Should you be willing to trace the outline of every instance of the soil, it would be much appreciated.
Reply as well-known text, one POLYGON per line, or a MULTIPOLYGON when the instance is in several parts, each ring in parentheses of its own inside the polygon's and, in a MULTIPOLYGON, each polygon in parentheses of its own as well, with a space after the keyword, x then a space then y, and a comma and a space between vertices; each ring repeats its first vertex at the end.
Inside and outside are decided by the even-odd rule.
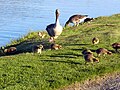
POLYGON ((58 90, 120 90, 120 73, 115 73, 113 74, 108 74, 101 77, 98 77, 93 80, 90 79, 81 84, 82 83, 76 83, 69 86, 65 87, 61 89, 58 90))

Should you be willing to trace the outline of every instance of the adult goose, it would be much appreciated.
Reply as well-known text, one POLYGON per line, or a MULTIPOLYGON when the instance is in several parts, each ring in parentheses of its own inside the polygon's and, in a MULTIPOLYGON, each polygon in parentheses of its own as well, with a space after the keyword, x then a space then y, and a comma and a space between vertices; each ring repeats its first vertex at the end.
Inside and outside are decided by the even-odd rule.
POLYGON ((55 13, 56 15, 55 23, 53 24, 51 24, 46 27, 46 31, 47 31, 50 37, 49 41, 51 42, 55 40, 53 39, 55 39, 61 34, 63 29, 61 25, 60 24, 58 17, 59 17, 60 13, 58 9, 57 8, 55 13))
POLYGON ((80 22, 84 21, 84 19, 86 19, 88 15, 83 15, 75 14, 77 15, 72 15, 65 24, 65 27, 69 25, 71 23, 72 23, 76 26, 78 26, 80 22))

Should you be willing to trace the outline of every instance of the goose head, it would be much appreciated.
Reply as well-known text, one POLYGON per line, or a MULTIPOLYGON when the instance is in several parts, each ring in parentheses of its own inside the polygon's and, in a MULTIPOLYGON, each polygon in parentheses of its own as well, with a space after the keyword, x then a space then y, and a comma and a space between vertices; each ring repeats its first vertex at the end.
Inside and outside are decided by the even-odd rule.
POLYGON ((60 14, 59 10, 57 8, 55 14, 56 14, 56 18, 58 18, 60 14))

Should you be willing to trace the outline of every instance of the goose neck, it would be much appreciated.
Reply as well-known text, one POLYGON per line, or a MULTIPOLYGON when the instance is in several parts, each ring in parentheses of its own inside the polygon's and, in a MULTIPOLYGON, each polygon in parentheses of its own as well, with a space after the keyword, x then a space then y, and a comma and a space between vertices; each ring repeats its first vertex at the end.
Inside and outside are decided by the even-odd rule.
POLYGON ((56 20, 56 25, 57 25, 61 24, 59 23, 59 19, 56 20))
POLYGON ((56 25, 59 25, 59 18, 58 20, 59 15, 56 15, 56 22, 55 20, 56 25))

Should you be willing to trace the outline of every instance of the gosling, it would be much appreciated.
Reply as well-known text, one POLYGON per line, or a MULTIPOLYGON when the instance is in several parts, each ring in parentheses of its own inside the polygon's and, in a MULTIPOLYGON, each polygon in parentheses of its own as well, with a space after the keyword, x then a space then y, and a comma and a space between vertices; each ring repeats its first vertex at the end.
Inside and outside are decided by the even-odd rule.
POLYGON ((41 54, 43 47, 43 45, 39 44, 41 45, 37 45, 33 46, 32 50, 34 53, 38 53, 41 54))
POLYGON ((120 50, 120 42, 116 43, 118 42, 114 43, 113 42, 112 46, 115 50, 117 53, 119 48, 120 50))
POLYGON ((17 50, 17 48, 15 47, 11 47, 7 48, 3 50, 5 54, 14 54, 17 50))
POLYGON ((92 40, 92 43, 95 45, 99 43, 99 39, 96 37, 95 36, 92 40))
POLYGON ((87 50, 83 50, 82 53, 84 57, 85 61, 85 65, 87 62, 91 62, 91 63, 95 62, 99 62, 99 59, 94 57, 93 54, 94 53, 90 50, 86 49, 87 50))
POLYGON ((106 54, 111 55, 113 53, 104 48, 100 48, 96 50, 96 52, 98 56, 103 55, 105 56, 106 54))
POLYGON ((45 34, 41 32, 38 32, 38 36, 41 38, 44 38, 45 36, 45 34))
POLYGON ((51 50, 57 50, 62 48, 62 46, 58 44, 51 44, 51 50))
POLYGON ((2 46, 0 49, 0 56, 5 55, 4 51, 4 47, 2 46))
POLYGON ((99 59, 93 56, 93 54, 85 54, 84 57, 85 61, 85 65, 87 62, 91 62, 91 63, 95 62, 99 62, 99 59))

